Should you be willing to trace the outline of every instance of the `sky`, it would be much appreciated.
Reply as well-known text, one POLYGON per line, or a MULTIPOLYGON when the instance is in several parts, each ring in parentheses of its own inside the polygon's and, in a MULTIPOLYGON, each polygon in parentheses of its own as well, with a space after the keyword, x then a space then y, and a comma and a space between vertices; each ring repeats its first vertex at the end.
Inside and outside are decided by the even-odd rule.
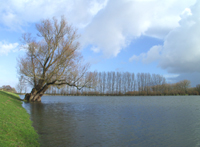
POLYGON ((169 83, 174 82, 178 82, 185 79, 190 80, 193 87, 200 83, 200 1, 196 0, 106 0, 19 0, 0 0, 0 86, 5 85, 16 87, 18 82, 17 65, 17 59, 25 53, 20 48, 20 38, 22 34, 28 32, 34 35, 38 32, 34 25, 44 19, 50 19, 53 17, 59 18, 64 15, 69 23, 76 27, 80 36, 79 41, 81 45, 80 50, 86 62, 90 63, 90 71, 112 71, 142 73, 153 73, 163 75, 169 83))

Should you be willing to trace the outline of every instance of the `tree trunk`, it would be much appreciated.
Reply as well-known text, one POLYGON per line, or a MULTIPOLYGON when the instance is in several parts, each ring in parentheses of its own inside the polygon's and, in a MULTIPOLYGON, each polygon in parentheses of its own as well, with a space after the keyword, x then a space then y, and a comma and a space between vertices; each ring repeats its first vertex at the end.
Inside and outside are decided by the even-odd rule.
POLYGON ((48 88, 46 85, 45 87, 44 87, 40 90, 36 90, 34 87, 31 92, 32 93, 27 93, 25 96, 24 100, 26 100, 30 102, 37 102, 35 101, 40 102, 41 101, 41 97, 42 97, 44 93, 48 88))

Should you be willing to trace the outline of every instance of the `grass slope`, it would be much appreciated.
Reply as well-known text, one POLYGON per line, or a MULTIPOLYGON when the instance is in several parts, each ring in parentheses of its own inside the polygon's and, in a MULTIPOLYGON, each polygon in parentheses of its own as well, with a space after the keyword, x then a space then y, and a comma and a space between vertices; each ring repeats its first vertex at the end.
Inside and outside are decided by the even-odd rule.
POLYGON ((38 135, 32 126, 32 122, 31 122, 29 114, 26 111, 21 105, 22 105, 22 103, 18 95, 12 93, 0 91, 0 147, 39 147, 38 139, 38 135))

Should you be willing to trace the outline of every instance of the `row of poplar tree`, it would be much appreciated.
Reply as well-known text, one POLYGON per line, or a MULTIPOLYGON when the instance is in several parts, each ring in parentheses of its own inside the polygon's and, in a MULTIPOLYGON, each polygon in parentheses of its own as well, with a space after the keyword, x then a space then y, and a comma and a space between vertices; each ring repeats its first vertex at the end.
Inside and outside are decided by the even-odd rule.
POLYGON ((50 87, 46 92, 46 94, 50 94, 57 95, 55 94, 68 95, 183 95, 187 94, 192 95, 198 95, 200 92, 199 88, 198 90, 198 86, 194 88, 190 88, 190 81, 186 80, 181 81, 177 83, 170 84, 166 82, 166 78, 161 75, 157 74, 143 73, 138 73, 136 74, 128 72, 93 72, 91 73, 95 75, 96 83, 96 84, 92 83, 92 80, 90 85, 96 85, 91 88, 89 88, 85 87, 80 90, 77 90, 76 88, 68 86, 67 85, 62 87, 50 87))

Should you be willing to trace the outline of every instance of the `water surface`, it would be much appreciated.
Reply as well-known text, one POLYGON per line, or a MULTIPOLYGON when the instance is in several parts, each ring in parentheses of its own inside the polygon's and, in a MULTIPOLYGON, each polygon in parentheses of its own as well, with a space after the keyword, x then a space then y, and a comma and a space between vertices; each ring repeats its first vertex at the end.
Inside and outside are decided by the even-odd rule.
POLYGON ((77 96, 79 97, 71 96, 42 96, 42 103, 23 103, 23 107, 29 112, 35 128, 40 136, 40 142, 42 147, 57 147, 61 146, 74 147, 78 146, 81 147, 122 147, 137 146, 139 147, 144 146, 153 147, 157 146, 176 147, 200 146, 200 96, 170 96, 122 97, 97 97, 77 96))

